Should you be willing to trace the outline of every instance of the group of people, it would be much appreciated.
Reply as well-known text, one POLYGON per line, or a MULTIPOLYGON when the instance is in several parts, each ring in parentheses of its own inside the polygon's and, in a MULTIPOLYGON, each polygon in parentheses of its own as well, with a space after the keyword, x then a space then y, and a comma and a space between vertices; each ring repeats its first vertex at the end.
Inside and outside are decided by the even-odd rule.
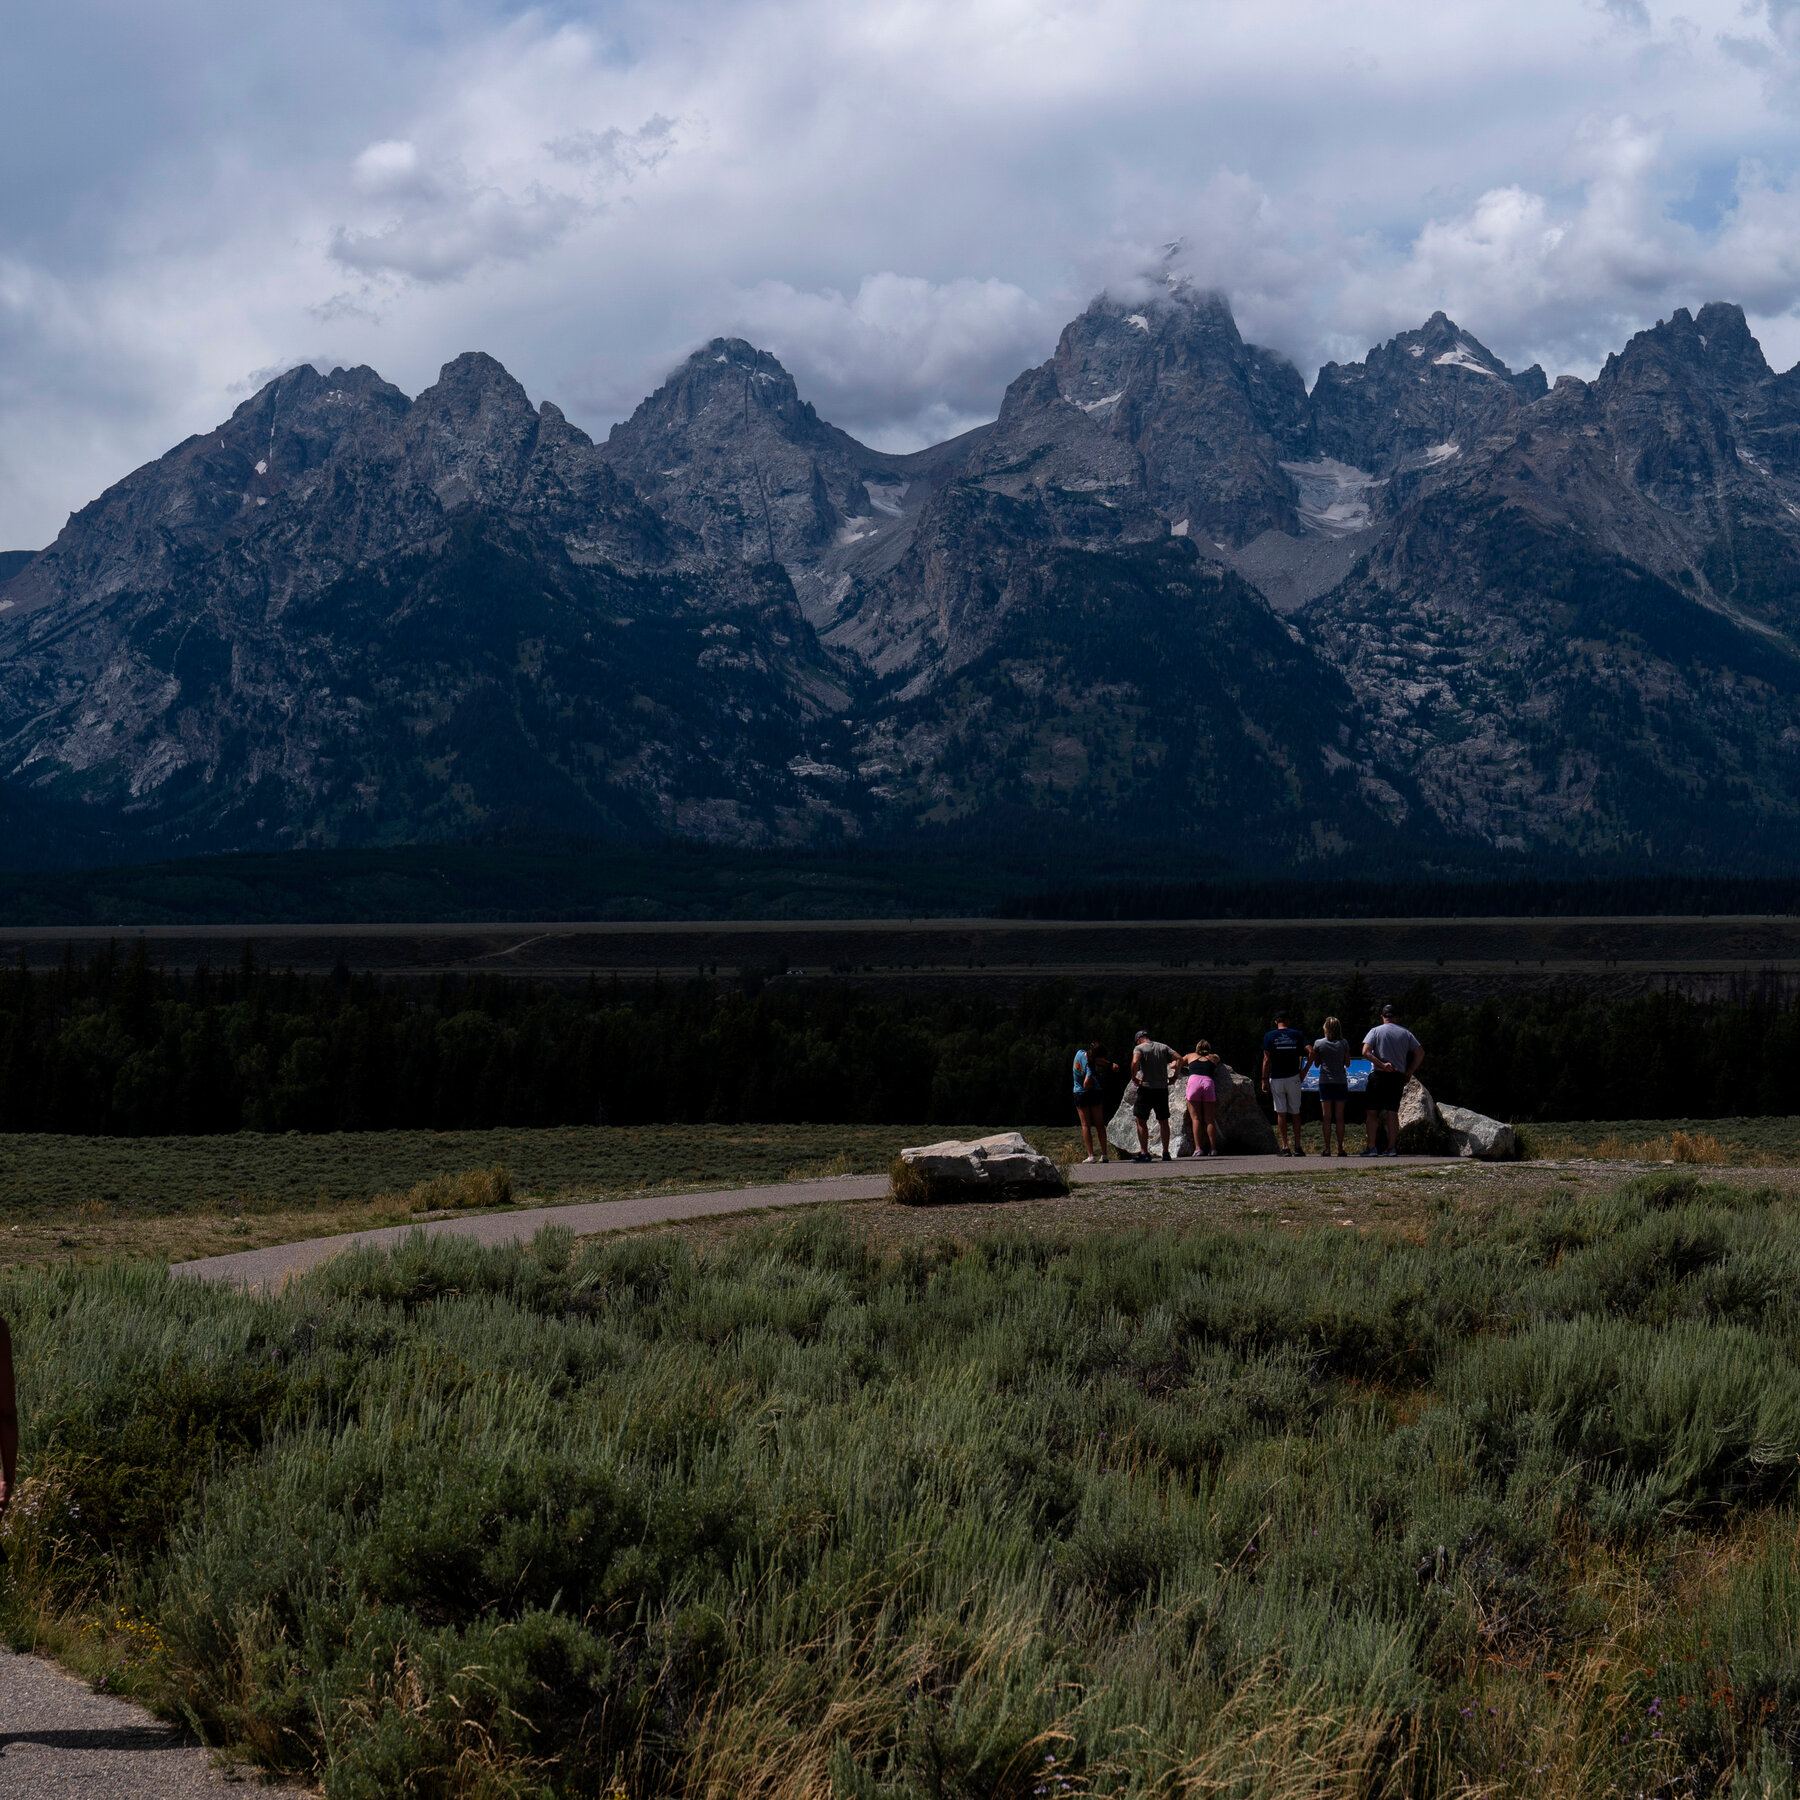
MULTIPOLYGON (((1345 1126, 1350 1094, 1350 1065, 1355 1054, 1337 1017, 1325 1018, 1319 1038, 1309 1041, 1283 1009, 1263 1038, 1260 1086, 1273 1105, 1282 1157, 1305 1156, 1300 1130, 1304 1085, 1308 1071, 1316 1068, 1324 1155, 1331 1155, 1334 1129, 1337 1156, 1346 1157, 1345 1126)), ((1216 1115, 1221 1058, 1204 1039, 1182 1054, 1139 1029, 1129 1063, 1138 1149, 1133 1161, 1151 1162, 1149 1120, 1159 1122, 1162 1160, 1170 1160, 1170 1106, 1173 1092, 1185 1107, 1191 1157, 1223 1153, 1216 1115)), ((1366 1156, 1398 1156, 1399 1110, 1405 1085, 1424 1062, 1420 1040, 1399 1022, 1397 1008, 1389 1002, 1363 1040, 1360 1054, 1370 1062, 1366 1096, 1366 1156), (1385 1149, 1377 1142, 1385 1126, 1385 1149)), ((1076 1051, 1073 1064, 1074 1100, 1089 1164, 1108 1162, 1104 1071, 1116 1068, 1096 1041, 1076 1051)))

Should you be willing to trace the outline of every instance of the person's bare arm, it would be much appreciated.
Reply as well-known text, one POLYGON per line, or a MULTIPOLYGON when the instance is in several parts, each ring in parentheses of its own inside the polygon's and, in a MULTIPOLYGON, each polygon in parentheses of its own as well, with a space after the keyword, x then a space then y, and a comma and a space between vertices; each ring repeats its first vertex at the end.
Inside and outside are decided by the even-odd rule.
POLYGON ((1415 1049, 1409 1054, 1407 1069, 1407 1075, 1409 1080, 1416 1076, 1423 1065, 1425 1054, 1422 1047, 1415 1044, 1415 1049))
POLYGON ((16 1472, 18 1433, 15 1386, 10 1333, 4 1320, 0 1320, 0 1515, 4 1514, 16 1490, 16 1472))

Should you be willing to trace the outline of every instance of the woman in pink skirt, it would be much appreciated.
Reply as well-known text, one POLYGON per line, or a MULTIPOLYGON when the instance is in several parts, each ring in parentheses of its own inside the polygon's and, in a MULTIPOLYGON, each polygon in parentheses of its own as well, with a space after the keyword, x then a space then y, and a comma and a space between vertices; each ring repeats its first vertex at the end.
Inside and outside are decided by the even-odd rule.
POLYGON ((1182 1059, 1187 1068, 1186 1099, 1191 1148, 1190 1154, 1196 1156, 1222 1154, 1222 1147, 1215 1119, 1217 1096, 1216 1075, 1221 1060, 1206 1040, 1200 1040, 1193 1052, 1182 1059))

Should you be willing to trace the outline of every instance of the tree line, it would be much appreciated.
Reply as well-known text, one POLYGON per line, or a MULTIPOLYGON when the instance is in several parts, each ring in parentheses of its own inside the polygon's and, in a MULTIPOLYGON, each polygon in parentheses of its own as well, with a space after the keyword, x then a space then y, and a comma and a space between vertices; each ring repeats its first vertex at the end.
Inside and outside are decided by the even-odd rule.
MULTIPOLYGON (((883 990, 840 979, 557 984, 447 975, 427 981, 336 972, 323 978, 259 967, 248 947, 237 967, 160 970, 141 941, 47 971, 0 972, 0 1130, 120 1135, 707 1122, 1042 1124, 1066 1120, 1073 1047, 1095 1038, 1123 1062, 1139 1024, 1179 1047, 1207 1038, 1237 1069, 1253 1071, 1276 1004, 1289 1002, 1308 1031, 1333 1011, 1358 1038, 1380 1001, 1360 975, 1335 990, 1286 987, 1268 970, 1235 992, 1103 993, 1052 983, 1015 999, 883 990)), ((1402 1015, 1428 1048, 1427 1082, 1439 1097, 1509 1120, 1785 1115, 1800 1109, 1800 1003, 1766 990, 1708 1002, 1670 992, 1612 999, 1579 986, 1493 995, 1475 1004, 1441 1000, 1424 983, 1401 995, 1402 1015)))

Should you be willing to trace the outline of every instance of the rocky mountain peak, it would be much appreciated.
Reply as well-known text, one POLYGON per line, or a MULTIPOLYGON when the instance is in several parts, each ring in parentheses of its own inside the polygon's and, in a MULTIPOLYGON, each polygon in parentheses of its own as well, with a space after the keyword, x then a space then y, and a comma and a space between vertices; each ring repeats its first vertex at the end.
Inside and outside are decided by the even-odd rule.
POLYGON ((1609 356, 1599 378, 1602 388, 1654 388, 1669 383, 1684 387, 1694 383, 1719 391, 1741 393, 1769 378, 1772 373, 1739 305, 1714 301, 1702 307, 1697 319, 1684 308, 1675 309, 1670 318, 1634 335, 1622 350, 1609 356))
POLYGON ((882 479, 890 460, 820 420, 811 404, 800 399, 794 378, 774 355, 738 338, 716 338, 692 354, 626 420, 614 426, 600 453, 650 504, 698 535, 708 554, 736 562, 781 561, 798 581, 847 525, 871 509, 865 481, 882 479))
POLYGON ((1318 454, 1381 475, 1412 467, 1430 467, 1461 456, 1523 406, 1543 397, 1548 387, 1542 370, 1535 366, 1519 375, 1440 309, 1421 326, 1371 348, 1362 363, 1323 365, 1311 393, 1311 411, 1318 454))
POLYGON ((992 434, 981 446, 971 470, 1015 490, 1027 485, 1060 510, 1065 531, 1078 538, 1155 535, 1168 529, 1232 545, 1268 531, 1296 529, 1291 487, 1277 466, 1281 458, 1305 454, 1309 439, 1304 380, 1275 352, 1244 344, 1224 296, 1180 285, 1141 301, 1103 294, 1065 328, 1051 361, 1019 377, 1008 389, 992 434), (1094 496, 1077 524, 1068 496, 1094 496))

